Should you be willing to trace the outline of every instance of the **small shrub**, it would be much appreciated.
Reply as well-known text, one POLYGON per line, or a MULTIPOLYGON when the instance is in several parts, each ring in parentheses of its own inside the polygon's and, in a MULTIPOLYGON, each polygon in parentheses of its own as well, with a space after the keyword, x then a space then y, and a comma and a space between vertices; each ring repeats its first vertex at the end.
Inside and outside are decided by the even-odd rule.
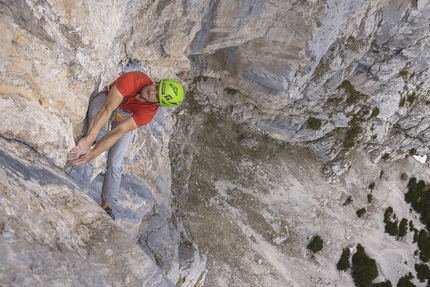
POLYGON ((408 103, 411 105, 415 102, 416 98, 416 94, 414 92, 413 94, 408 96, 407 99, 408 103))
POLYGON ((348 96, 346 101, 347 105, 351 105, 357 102, 360 97, 364 95, 363 94, 357 91, 349 81, 345 80, 344 80, 338 88, 339 89, 344 89, 348 96))
POLYGON ((429 262, 430 258, 430 240, 428 232, 424 230, 422 230, 419 232, 418 239, 418 247, 420 251, 420 253, 419 258, 424 262, 429 262))
POLYGON ((375 185, 375 183, 373 182, 369 185, 369 189, 372 190, 374 189, 375 185))
POLYGON ((412 231, 410 232, 414 231, 414 224, 412 220, 410 220, 409 223, 409 231, 412 231))
POLYGON ((384 282, 375 283, 370 286, 372 287, 392 287, 392 284, 390 280, 388 280, 384 282))
POLYGON ((416 178, 414 177, 409 180, 408 187, 408 191, 405 195, 405 201, 411 204, 412 208, 421 215, 420 217, 420 221, 427 226, 427 230, 430 230, 430 208, 427 207, 430 206, 430 188, 425 182, 421 180, 417 182, 416 178))
POLYGON ((392 222, 390 218, 393 213, 393 211, 392 207, 388 207, 385 212, 384 214, 385 232, 392 236, 397 236, 399 232, 398 223, 398 221, 397 220, 393 221, 392 222))
POLYGON ((404 107, 406 102, 406 98, 402 98, 399 103, 399 107, 404 107))
POLYGON ((350 195, 343 204, 344 206, 348 205, 354 201, 352 199, 350 195))
POLYGON ((349 263, 350 255, 350 249, 348 248, 344 248, 340 259, 337 264, 337 269, 341 271, 344 271, 350 268, 350 261, 349 263))
POLYGON ((315 253, 323 249, 323 241, 319 235, 316 235, 307 246, 307 248, 315 253))
POLYGON ((399 237, 403 237, 407 234, 407 230, 408 220, 404 218, 403 218, 400 223, 399 226, 399 232, 397 236, 399 237))
POLYGON ((387 153, 385 153, 382 157, 383 160, 385 160, 389 159, 390 155, 387 153))
POLYGON ((418 278, 420 282, 426 282, 424 281, 430 279, 430 270, 428 265, 424 264, 415 264, 415 269, 417 273, 417 278, 418 278))
POLYGON ((373 118, 378 116, 380 112, 380 109, 377 107, 375 107, 372 112, 370 117, 373 118))
POLYGON ((413 148, 409 151, 409 153, 411 156, 416 155, 416 150, 417 149, 413 148))
POLYGON ((373 195, 371 194, 369 194, 368 193, 367 198, 369 205, 371 203, 373 199, 373 195))
POLYGON ((307 126, 311 129, 316 131, 317 130, 322 126, 322 121, 318 119, 311 117, 310 116, 307 122, 307 126))
POLYGON ((403 70, 399 72, 399 76, 404 78, 404 76, 405 78, 408 74, 407 70, 403 70))
POLYGON ((368 256, 365 251, 362 245, 358 243, 357 247, 357 251, 352 257, 352 274, 353 280, 356 286, 366 287, 371 286, 372 282, 378 275, 377 267, 376 265, 376 261, 368 256))
POLYGON ((409 274, 404 276, 400 278, 398 283, 397 286, 398 287, 416 287, 410 280, 414 278, 410 272, 409 274))
POLYGON ((356 140, 356 139, 360 133, 361 135, 362 129, 360 126, 356 125, 351 125, 347 132, 347 134, 344 143, 344 147, 348 149, 349 149, 355 146, 356 140))
MULTIPOLYGON (((419 242, 418 241, 419 236, 419 232, 418 230, 414 228, 413 233, 414 231, 413 239, 413 243, 419 242)), ((418 255, 417 253, 416 257, 418 255)))
POLYGON ((358 210, 357 209, 356 213, 359 218, 362 218, 360 217, 366 213, 366 209, 364 208, 362 208, 358 210))

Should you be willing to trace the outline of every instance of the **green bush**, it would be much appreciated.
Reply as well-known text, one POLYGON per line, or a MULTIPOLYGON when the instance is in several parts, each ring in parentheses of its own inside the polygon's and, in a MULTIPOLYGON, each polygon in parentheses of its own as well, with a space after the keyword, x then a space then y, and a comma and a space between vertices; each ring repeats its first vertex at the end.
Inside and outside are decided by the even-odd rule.
POLYGON ((414 224, 412 220, 410 220, 409 223, 409 231, 412 231, 410 232, 414 231, 415 227, 414 229, 414 224))
POLYGON ((393 221, 392 222, 390 218, 393 213, 393 211, 392 207, 388 207, 385 212, 384 214, 385 232, 392 236, 397 236, 399 233, 398 222, 397 220, 393 221))
POLYGON ((338 86, 338 89, 344 89, 345 91, 348 95, 346 102, 349 105, 351 105, 357 102, 360 97, 364 96, 363 94, 357 91, 349 81, 345 80, 338 86))
POLYGON ((410 272, 408 275, 406 275, 399 279, 399 281, 397 285, 397 287, 416 287, 410 280, 414 278, 410 272))
POLYGON ((323 241, 319 235, 316 235, 307 246, 307 248, 315 253, 323 249, 323 241))
POLYGON ((388 280, 384 282, 376 283, 372 284, 371 287, 392 287, 392 284, 390 280, 388 280))
POLYGON ((416 94, 414 93, 410 95, 407 97, 408 104, 409 103, 411 105, 415 102, 416 98, 416 94))
POLYGON ((367 200, 369 204, 371 203, 373 199, 373 195, 372 194, 368 194, 367 196, 367 200))
POLYGON ((369 189, 372 190, 374 189, 375 185, 375 183, 373 182, 369 185, 369 189))
POLYGON ((356 286, 365 287, 371 286, 372 282, 378 275, 377 267, 376 265, 376 261, 368 256, 365 251, 362 245, 358 243, 357 247, 357 251, 352 257, 352 274, 353 280, 356 286))
POLYGON ((418 239, 418 247, 420 251, 420 259, 424 262, 429 262, 430 260, 430 240, 428 232, 424 230, 422 230, 419 232, 418 239))
POLYGON ((399 226, 399 231, 397 236, 400 237, 404 237, 407 233, 408 224, 408 220, 404 218, 403 218, 400 223, 399 226))
POLYGON ((345 138, 343 146, 348 149, 352 148, 356 143, 356 138, 357 138, 359 134, 361 134, 363 130, 362 129, 354 120, 349 121, 350 127, 348 130, 346 134, 346 138, 345 138))
POLYGON ((371 116, 370 116, 371 118, 376 117, 379 115, 380 111, 381 110, 377 107, 375 107, 372 112, 371 116))
POLYGON ((430 208, 428 208, 430 205, 430 190, 429 186, 425 182, 421 180, 417 182, 417 179, 414 177, 409 180, 408 186, 408 191, 405 195, 405 201, 411 204, 412 208, 421 215, 419 220, 424 224, 425 224, 428 230, 430 230, 430 208))
POLYGON ((352 198, 351 197, 350 195, 343 204, 345 206, 353 202, 352 198))
POLYGON ((415 264, 415 269, 417 273, 417 278, 418 278, 420 282, 426 282, 424 281, 430 279, 430 270, 428 265, 424 264, 415 264))
POLYGON ((344 271, 350 268, 350 261, 349 263, 350 255, 350 249, 348 248, 344 248, 340 259, 337 264, 337 269, 341 271, 344 271))
POLYGON ((357 209, 356 213, 359 218, 366 213, 366 209, 364 208, 362 208, 358 210, 357 209))
POLYGON ((317 130, 322 126, 322 121, 318 119, 311 117, 310 116, 307 122, 307 126, 311 129, 316 131, 317 130))

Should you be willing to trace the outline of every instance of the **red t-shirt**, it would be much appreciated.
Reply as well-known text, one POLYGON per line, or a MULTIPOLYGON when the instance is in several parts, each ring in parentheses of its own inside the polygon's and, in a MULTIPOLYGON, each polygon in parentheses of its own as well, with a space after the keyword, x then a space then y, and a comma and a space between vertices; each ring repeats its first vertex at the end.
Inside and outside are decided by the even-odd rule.
POLYGON ((122 110, 128 113, 132 114, 133 119, 138 126, 142 126, 148 124, 152 120, 155 115, 157 111, 159 106, 153 103, 139 101, 136 97, 139 92, 147 85, 153 84, 152 80, 144 73, 139 71, 133 71, 122 74, 111 86, 115 85, 120 93, 124 98, 120 106, 122 110))

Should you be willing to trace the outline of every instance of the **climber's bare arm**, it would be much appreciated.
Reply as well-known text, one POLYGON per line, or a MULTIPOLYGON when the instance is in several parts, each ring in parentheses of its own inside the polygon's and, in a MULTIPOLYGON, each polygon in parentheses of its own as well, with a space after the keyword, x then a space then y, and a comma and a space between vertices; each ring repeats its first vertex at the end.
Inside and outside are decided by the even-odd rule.
POLYGON ((71 160, 70 163, 75 166, 83 164, 97 157, 103 152, 107 150, 111 147, 122 137, 128 132, 133 130, 138 127, 131 117, 121 123, 109 132, 97 143, 95 147, 84 155, 74 160, 71 160))
POLYGON ((112 113, 119 105, 123 99, 123 97, 116 87, 117 86, 113 86, 110 90, 105 103, 94 117, 90 123, 86 137, 82 138, 72 150, 68 154, 68 159, 72 160, 84 155, 89 152, 91 146, 95 140, 102 127, 107 123, 112 113))

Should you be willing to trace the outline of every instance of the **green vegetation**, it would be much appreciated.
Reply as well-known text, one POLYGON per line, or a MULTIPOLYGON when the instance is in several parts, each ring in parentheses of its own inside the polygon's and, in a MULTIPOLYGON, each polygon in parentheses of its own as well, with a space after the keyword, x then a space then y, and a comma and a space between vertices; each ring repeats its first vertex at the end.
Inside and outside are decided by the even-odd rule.
POLYGON ((408 71, 405 69, 403 69, 403 70, 399 72, 399 76, 404 78, 408 75, 408 71))
POLYGON ((412 148, 409 153, 411 156, 416 155, 416 149, 414 148, 412 148))
MULTIPOLYGON (((429 186, 425 182, 421 180, 417 182, 417 179, 414 177, 409 180, 408 186, 409 190, 405 195, 405 201, 411 204, 412 208, 417 212, 420 213, 420 221, 425 224, 428 230, 430 226, 430 211, 428 207, 430 203, 430 197, 429 186)), ((410 222, 409 227, 414 229, 414 242, 418 242, 419 254, 419 258, 424 262, 430 262, 430 238, 428 233, 425 229, 418 232, 410 222)))
POLYGON ((404 107, 406 102, 406 98, 401 98, 400 102, 399 103, 399 107, 404 107))
POLYGON ((311 117, 310 116, 307 122, 307 126, 311 129, 316 131, 317 130, 322 126, 322 121, 318 119, 311 117))
POLYGON ((413 221, 411 219, 409 222, 409 229, 411 232, 414 231, 415 228, 414 227, 413 221))
POLYGON ((371 203, 373 199, 373 195, 372 194, 368 194, 367 196, 367 200, 369 204, 371 203))
POLYGON ((392 214, 395 218, 395 216, 393 213, 393 209, 392 207, 388 207, 385 212, 384 214, 385 232, 392 236, 396 236, 399 234, 398 221, 399 220, 391 221, 391 218, 392 214))
POLYGON ((383 160, 385 160, 389 159, 390 155, 387 153, 385 153, 382 157, 383 160))
POLYGON ((307 248, 315 253, 323 249, 323 241, 319 235, 316 235, 307 246, 307 248))
POLYGON ((359 218, 362 218, 360 217, 366 213, 366 209, 364 208, 362 208, 358 210, 357 209, 356 213, 359 218))
POLYGON ((407 97, 407 102, 408 100, 409 105, 411 105, 415 102, 416 98, 416 93, 414 93, 412 94, 407 97))
POLYGON ((374 189, 375 185, 375 183, 373 182, 369 185, 369 189, 372 190, 374 189))
POLYGON ((358 53, 361 49, 366 48, 368 47, 367 40, 368 39, 356 38, 352 36, 349 36, 344 42, 345 48, 349 49, 355 52, 356 53, 358 53))
POLYGON ((408 220, 404 218, 403 218, 400 223, 399 226, 399 232, 397 236, 399 237, 403 237, 407 234, 408 220))
POLYGON ((350 263, 349 261, 351 253, 349 248, 344 248, 340 259, 337 264, 337 269, 341 271, 345 271, 349 269, 350 267, 350 263))
POLYGON ((372 112, 370 117, 373 118, 378 116, 380 112, 380 109, 377 107, 375 107, 372 112))
POLYGON ((390 280, 388 280, 388 281, 376 283, 372 284, 371 287, 392 287, 392 284, 390 280))
POLYGON ((404 218, 401 220, 400 225, 396 217, 397 216, 393 213, 393 209, 392 207, 388 207, 385 212, 384 214, 385 232, 392 236, 394 236, 398 238, 404 237, 407 233, 408 227, 408 220, 404 218), (391 218, 395 219, 392 222, 391 218))
POLYGON ((418 246, 420 251, 419 256, 420 259, 424 262, 429 262, 430 260, 430 240, 428 232, 424 230, 421 230, 418 235, 418 246))
POLYGON ((353 147, 354 146, 356 142, 356 138, 357 138, 359 134, 361 134, 363 130, 359 124, 359 119, 354 115, 352 119, 349 122, 349 128, 346 134, 346 137, 344 141, 344 147, 348 149, 353 147))
POLYGON ((348 205, 354 201, 352 199, 350 195, 343 204, 344 206, 348 205))
POLYGON ((430 270, 428 265, 424 264, 415 264, 415 269, 417 273, 417 278, 418 278, 420 282, 426 282, 424 281, 430 279, 430 270))
POLYGON ((429 186, 425 182, 421 180, 417 182, 417 179, 414 177, 409 180, 408 187, 408 191, 405 195, 405 201, 411 204, 412 208, 417 212, 421 214, 420 219, 421 222, 426 225, 428 231, 430 228, 430 208, 428 208, 430 205, 430 197, 429 186))
POLYGON ((408 275, 406 275, 399 279, 399 281, 397 285, 397 287, 416 287, 410 280, 414 278, 410 272, 408 275))
POLYGON ((362 245, 358 243, 357 247, 357 251, 352 257, 352 274, 353 280, 356 286, 366 287, 371 286, 372 282, 378 275, 377 267, 376 265, 376 261, 368 256, 365 251, 362 245))
POLYGON ((338 89, 344 89, 345 91, 348 95, 346 102, 349 105, 351 105, 357 102, 360 97, 364 95, 356 90, 350 82, 346 80, 344 80, 338 87, 338 89))

